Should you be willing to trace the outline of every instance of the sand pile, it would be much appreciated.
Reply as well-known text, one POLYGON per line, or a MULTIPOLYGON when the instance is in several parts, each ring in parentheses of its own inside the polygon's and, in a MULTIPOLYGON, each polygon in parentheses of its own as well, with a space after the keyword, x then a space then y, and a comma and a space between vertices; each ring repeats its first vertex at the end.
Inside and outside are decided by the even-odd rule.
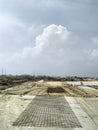
POLYGON ((26 104, 24 105, 23 99, 19 98, 19 96, 5 95, 0 95, 0 129, 3 130, 9 130, 7 129, 12 130, 13 129, 12 126, 13 121, 17 118, 17 116, 21 113, 24 108, 26 104))

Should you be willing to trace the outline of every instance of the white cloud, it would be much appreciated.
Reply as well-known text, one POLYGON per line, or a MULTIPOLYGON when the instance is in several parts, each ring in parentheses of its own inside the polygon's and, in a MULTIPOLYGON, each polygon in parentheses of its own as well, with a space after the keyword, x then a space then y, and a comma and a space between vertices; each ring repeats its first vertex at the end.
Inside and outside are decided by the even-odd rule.
POLYGON ((8 62, 12 64, 13 62, 16 67, 18 64, 18 68, 22 66, 22 71, 24 67, 24 73, 25 71, 25 64, 28 68, 29 66, 30 71, 34 72, 34 71, 38 73, 51 74, 56 74, 62 73, 62 66, 64 66, 64 58, 65 50, 68 38, 70 36, 70 32, 68 31, 66 27, 59 25, 58 26, 53 24, 54 25, 49 25, 48 27, 44 28, 43 33, 36 37, 35 42, 35 46, 33 47, 25 47, 22 51, 21 53, 15 53, 7 62, 8 65, 8 62), (56 70, 59 69, 58 71, 56 70))
POLYGON ((49 26, 45 28, 42 34, 36 37, 36 45, 35 47, 40 49, 41 52, 42 50, 45 54, 52 53, 53 55, 53 52, 56 53, 60 52, 63 48, 65 45, 70 33, 66 28, 67 27, 64 27, 60 25, 59 26, 55 25, 49 25, 49 26))
POLYGON ((21 54, 20 55, 24 57, 24 54, 26 58, 26 55, 32 56, 41 55, 45 56, 45 55, 52 58, 54 53, 54 56, 56 53, 59 57, 60 53, 62 53, 64 50, 67 42, 68 36, 69 38, 70 32, 66 29, 67 28, 60 25, 59 26, 55 25, 49 25, 48 27, 44 28, 43 33, 40 35, 36 37, 35 42, 35 46, 33 47, 28 47, 24 48, 21 54))
POLYGON ((76 40, 75 42, 74 36, 66 27, 59 25, 52 24, 44 28, 42 33, 35 38, 35 43, 32 42, 32 46, 24 46, 24 49, 23 47, 19 53, 18 51, 13 53, 12 54, 12 55, 6 58, 5 57, 6 61, 2 61, 2 64, 8 65, 6 66, 6 70, 9 70, 10 73, 17 74, 36 74, 55 75, 75 75, 83 76, 91 75, 89 76, 96 74, 97 76, 97 72, 94 68, 94 70, 92 70, 93 67, 97 68, 95 66, 95 62, 97 67, 98 63, 97 61, 98 57, 98 50, 93 48, 93 49, 86 48, 86 53, 84 47, 82 48, 79 47, 79 44, 76 40))

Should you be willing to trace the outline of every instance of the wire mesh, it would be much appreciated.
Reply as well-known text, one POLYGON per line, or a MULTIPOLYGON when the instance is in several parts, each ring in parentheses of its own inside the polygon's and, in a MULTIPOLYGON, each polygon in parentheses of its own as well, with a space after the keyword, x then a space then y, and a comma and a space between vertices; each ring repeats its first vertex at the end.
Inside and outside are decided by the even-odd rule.
POLYGON ((78 119, 75 114, 72 110, 70 106, 69 105, 69 104, 63 96, 36 96, 32 101, 27 107, 20 115, 13 124, 15 126, 25 126, 42 127, 52 127, 69 128, 77 128, 82 127, 78 119))

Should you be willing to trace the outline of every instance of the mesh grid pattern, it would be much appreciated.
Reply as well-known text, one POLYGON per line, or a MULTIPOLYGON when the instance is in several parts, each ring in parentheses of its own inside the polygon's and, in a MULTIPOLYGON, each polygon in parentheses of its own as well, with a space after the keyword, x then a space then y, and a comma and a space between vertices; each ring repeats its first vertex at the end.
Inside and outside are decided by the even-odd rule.
POLYGON ((27 107, 20 115, 13 124, 15 126, 25 126, 42 127, 52 127, 69 128, 77 128, 82 127, 79 121, 74 113, 66 100, 63 96, 36 96, 32 101, 27 107))

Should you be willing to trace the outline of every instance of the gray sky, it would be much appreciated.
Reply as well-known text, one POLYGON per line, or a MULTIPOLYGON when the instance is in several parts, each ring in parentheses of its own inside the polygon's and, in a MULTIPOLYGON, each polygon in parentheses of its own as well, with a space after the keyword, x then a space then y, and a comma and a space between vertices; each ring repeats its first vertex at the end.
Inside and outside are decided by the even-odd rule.
POLYGON ((98 76, 98 0, 0 0, 0 73, 6 69, 7 74, 35 74, 41 75, 41 74, 45 75, 70 76, 74 75, 79 76, 98 76))

